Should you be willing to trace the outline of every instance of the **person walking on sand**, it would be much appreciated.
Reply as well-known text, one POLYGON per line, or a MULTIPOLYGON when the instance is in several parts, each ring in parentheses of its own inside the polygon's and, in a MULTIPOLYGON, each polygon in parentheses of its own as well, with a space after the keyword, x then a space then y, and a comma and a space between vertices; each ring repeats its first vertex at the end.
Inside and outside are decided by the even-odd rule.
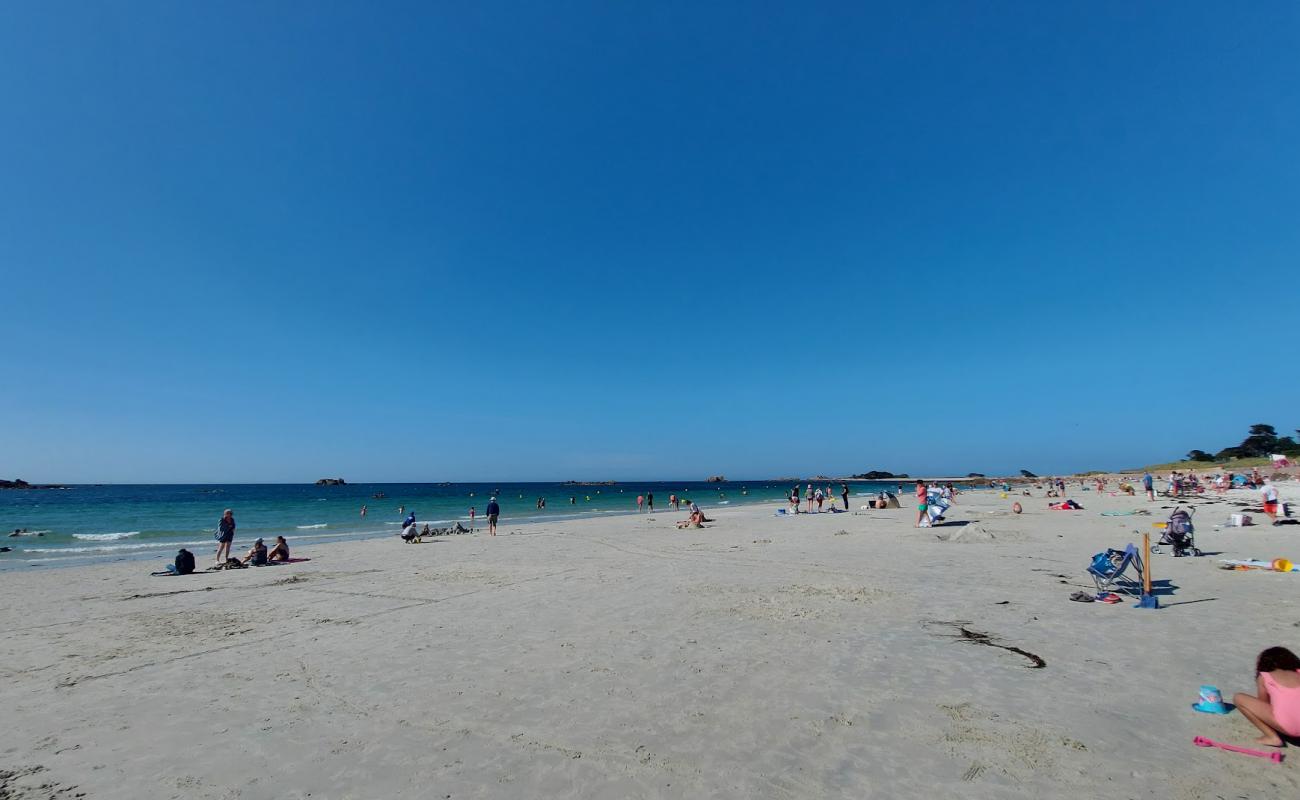
POLYGON ((653 513, 654 503, 654 496, 652 492, 646 492, 646 503, 647 513, 653 513))
POLYGON ((1262 484, 1261 491, 1264 513, 1270 518, 1272 525, 1278 525, 1279 498, 1276 487, 1269 478, 1262 478, 1262 484))
POLYGON ((218 524, 217 536, 218 546, 216 553, 216 562, 218 566, 225 564, 229 557, 236 529, 236 523, 231 509, 226 509, 218 524))
POLYGON ((928 489, 924 480, 916 480, 916 494, 918 506, 918 515, 916 523, 916 527, 928 527, 927 513, 928 507, 928 489), (925 521, 926 525, 922 525, 923 521, 925 521))
POLYGON ((644 510, 644 505, 645 499, 643 495, 638 495, 636 499, 637 508, 639 513, 644 510))
POLYGON ((846 482, 841 484, 841 496, 845 511, 849 511, 849 488, 846 482))
POLYGON ((491 536, 496 536, 497 524, 500 512, 500 508, 498 503, 496 497, 490 499, 486 509, 489 526, 489 532, 491 536))
POLYGON ((816 503, 818 513, 821 513, 824 500, 824 492, 819 488, 817 488, 814 493, 814 499, 816 503))
POLYGON ((1143 474, 1142 483, 1148 502, 1152 502, 1155 500, 1154 491, 1154 479, 1148 470, 1143 474))

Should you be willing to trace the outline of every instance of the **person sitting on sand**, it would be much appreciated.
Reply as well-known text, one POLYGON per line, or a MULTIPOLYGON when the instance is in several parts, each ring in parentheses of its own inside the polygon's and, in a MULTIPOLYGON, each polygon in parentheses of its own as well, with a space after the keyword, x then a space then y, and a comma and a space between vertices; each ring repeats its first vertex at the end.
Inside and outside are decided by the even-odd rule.
POLYGON ((1238 692, 1232 700, 1246 718, 1263 734, 1255 740, 1258 744, 1280 748, 1284 743, 1279 734, 1291 737, 1300 737, 1300 659, 1288 649, 1279 646, 1266 649, 1258 655, 1256 668, 1258 696, 1238 692))
POLYGON ((705 517, 703 512, 694 501, 689 501, 689 516, 687 520, 681 521, 676 524, 677 528, 684 528, 689 527, 702 528, 704 523, 714 521, 705 517))
POLYGON ((173 564, 168 565, 168 572, 177 575, 186 575, 194 573, 195 569, 195 558, 193 554, 186 549, 183 548, 178 551, 173 564))
POLYGON ((275 544, 268 556, 268 562, 283 561, 288 561, 290 557, 289 547, 283 536, 277 536, 275 544))
POLYGON ((258 538, 242 561, 242 563, 246 565, 250 563, 255 566, 264 566, 267 562, 267 549, 262 539, 258 538))
POLYGON ((700 523, 714 522, 705 516, 704 513, 696 503, 693 500, 689 502, 689 509, 692 515, 698 515, 700 523))
POLYGON ((690 514, 687 520, 676 523, 676 527, 680 529, 689 527, 696 528, 703 528, 705 522, 711 522, 712 520, 707 519, 700 508, 691 500, 689 506, 690 514))

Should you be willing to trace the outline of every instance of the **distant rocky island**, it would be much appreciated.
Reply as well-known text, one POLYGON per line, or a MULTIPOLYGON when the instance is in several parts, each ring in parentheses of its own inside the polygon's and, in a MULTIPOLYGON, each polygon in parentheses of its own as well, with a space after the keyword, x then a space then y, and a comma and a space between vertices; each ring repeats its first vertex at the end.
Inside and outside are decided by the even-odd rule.
POLYGON ((871 471, 860 474, 849 476, 854 479, 869 480, 877 480, 904 479, 910 477, 906 474, 896 474, 885 471, 871 471))
POLYGON ((314 485, 321 486, 341 486, 346 485, 346 481, 342 478, 321 478, 316 481, 314 485))
POLYGON ((13 489, 20 490, 43 489, 65 489, 69 487, 63 485, 49 484, 31 484, 21 479, 16 479, 12 481, 0 479, 0 489, 13 489))
POLYGON ((611 486, 616 485, 617 482, 612 480, 602 481, 576 481, 570 480, 562 483, 563 486, 611 486))
POLYGON ((725 476, 719 475, 711 476, 705 480, 708 483, 721 483, 726 482, 725 476))

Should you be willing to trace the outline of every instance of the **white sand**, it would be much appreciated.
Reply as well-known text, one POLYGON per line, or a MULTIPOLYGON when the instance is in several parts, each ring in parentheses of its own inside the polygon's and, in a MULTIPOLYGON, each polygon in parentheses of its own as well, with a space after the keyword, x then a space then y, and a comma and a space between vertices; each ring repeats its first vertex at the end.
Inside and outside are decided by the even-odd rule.
POLYGON ((1221 571, 1217 558, 1286 556, 1300 563, 1300 527, 1211 530, 1235 507, 1207 505, 1197 515, 1199 545, 1223 556, 1154 560, 1154 575, 1179 587, 1159 611, 1067 601, 1070 592, 1091 586, 1083 571, 1094 551, 1124 544, 1159 517, 1100 517, 1100 510, 1149 507, 1145 500, 1076 493, 1085 512, 1049 512, 1039 496, 1016 518, 994 493, 963 494, 949 518, 973 524, 916 531, 913 509, 777 519, 770 508, 707 509, 718 521, 707 530, 674 531, 673 513, 518 527, 409 547, 395 540, 320 546, 305 564, 176 578, 150 578, 142 563, 5 574, 3 581, 0 771, 0 796, 11 798, 256 798, 671 797, 1282 798, 1300 796, 1300 763, 1277 764, 1191 745, 1195 734, 1246 745, 1255 735, 1240 714, 1214 718, 1191 711, 1200 683, 1216 683, 1228 694, 1251 687, 1254 656, 1265 645, 1300 647, 1300 574, 1221 571), (960 624, 1044 658, 1043 670, 1019 654, 959 640, 960 624))

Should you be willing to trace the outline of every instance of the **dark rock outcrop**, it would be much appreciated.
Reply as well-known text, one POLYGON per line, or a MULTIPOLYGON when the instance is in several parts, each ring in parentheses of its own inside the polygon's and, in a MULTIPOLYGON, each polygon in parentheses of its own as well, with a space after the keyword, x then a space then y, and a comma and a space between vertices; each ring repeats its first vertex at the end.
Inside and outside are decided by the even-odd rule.
POLYGON ((0 480, 0 489, 16 489, 20 490, 35 489, 63 489, 68 487, 62 485, 48 484, 31 484, 21 479, 16 479, 12 481, 6 480, 0 480))
POLYGON ((316 481, 314 485, 321 486, 339 486, 346 485, 346 481, 341 478, 323 478, 316 481))

